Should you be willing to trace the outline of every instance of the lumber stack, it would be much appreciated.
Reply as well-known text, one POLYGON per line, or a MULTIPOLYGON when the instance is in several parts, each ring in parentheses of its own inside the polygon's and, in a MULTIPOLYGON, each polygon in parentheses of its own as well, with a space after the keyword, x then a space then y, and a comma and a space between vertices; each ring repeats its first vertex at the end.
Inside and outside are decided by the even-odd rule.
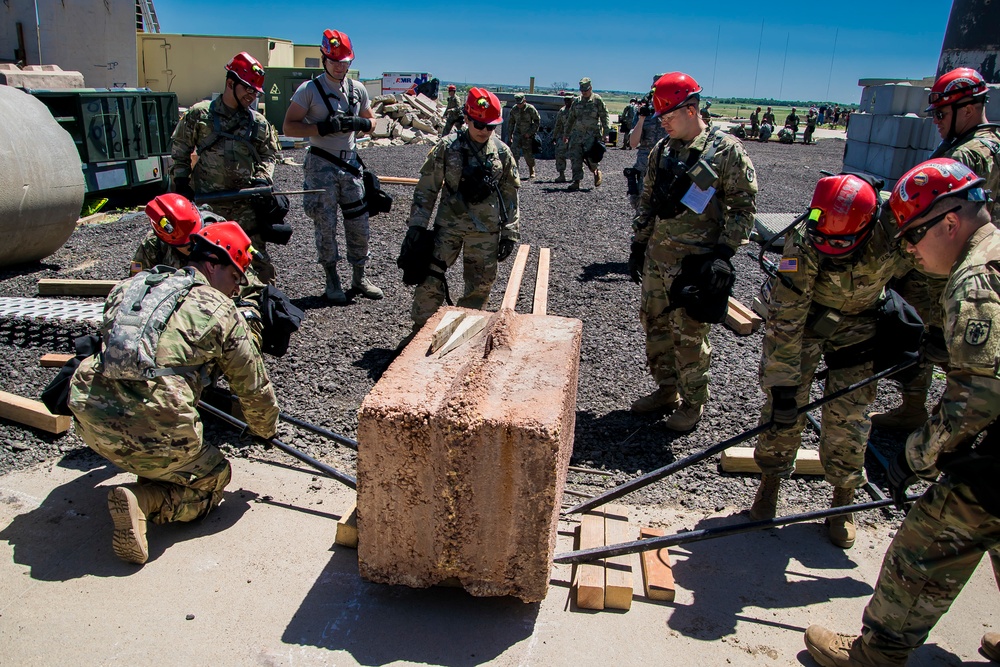
POLYGON ((728 310, 725 322, 728 327, 735 332, 741 335, 749 335, 759 329, 763 321, 761 317, 755 312, 731 296, 728 302, 728 310))

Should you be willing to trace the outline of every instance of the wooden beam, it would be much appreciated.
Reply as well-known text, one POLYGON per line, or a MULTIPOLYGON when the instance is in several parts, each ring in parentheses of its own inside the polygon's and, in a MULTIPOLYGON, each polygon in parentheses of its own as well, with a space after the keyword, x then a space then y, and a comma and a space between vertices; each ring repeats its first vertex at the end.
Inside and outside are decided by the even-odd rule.
POLYGON ((358 549, 357 511, 356 502, 352 502, 342 515, 336 526, 336 532, 335 543, 339 545, 354 549, 358 549))
POLYGON ((727 326, 740 335, 748 335, 759 329, 762 323, 762 319, 755 313, 734 298, 730 297, 728 303, 728 310, 725 322, 727 326))
POLYGON ((490 321, 486 316, 480 315, 471 315, 463 318, 452 334, 448 339, 437 351, 443 356, 461 345, 481 332, 490 321))
POLYGON ((753 331, 757 331, 763 322, 762 318, 752 309, 747 307, 738 300, 730 296, 728 302, 730 309, 737 311, 745 318, 749 320, 753 323, 753 331))
POLYGON ((114 286, 121 282, 114 280, 84 280, 62 279, 40 279, 37 285, 38 295, 43 296, 95 296, 106 297, 114 286))
MULTIPOLYGON (((643 582, 645 595, 648 599, 664 601, 673 601, 675 597, 675 584, 667 548, 647 551, 640 553, 643 576, 643 582)), ((641 540, 653 537, 660 537, 665 535, 665 530, 658 528, 641 527, 639 536, 641 540)))
MULTIPOLYGON (((605 588, 605 608, 626 610, 630 609, 633 593, 632 559, 630 554, 606 559, 605 588)), ((604 506, 605 532, 605 543, 609 545, 625 543, 632 540, 632 534, 629 529, 627 508, 620 505, 609 504, 604 506)))
POLYGON ((545 315, 547 310, 548 284, 549 280, 550 258, 550 248, 540 248, 539 259, 536 276, 532 313, 538 315, 545 315))
POLYGON ((91 215, 78 219, 77 224, 78 226, 88 224, 92 224, 96 223, 101 222, 109 215, 105 212, 98 212, 91 215))
POLYGON ((54 415, 39 401, 0 391, 0 418, 11 420, 37 429, 56 434, 62 433, 70 429, 71 417, 62 415, 54 415))
POLYGON ((67 361, 75 356, 74 354, 52 353, 46 353, 40 359, 40 367, 56 367, 61 368, 67 361))
MULTIPOLYGON (((733 447, 722 452, 721 463, 723 472, 736 473, 757 473, 761 472, 753 457, 754 447, 733 447)), ((824 475, 825 473, 819 457, 819 452, 815 450, 808 450, 800 448, 797 453, 795 462, 794 473, 804 475, 824 475)))
MULTIPOLYGON (((603 561, 589 563, 581 563, 576 566, 576 576, 574 584, 577 606, 582 609, 603 610, 605 601, 605 570, 603 561)), ((591 511, 584 514, 581 519, 581 524, 577 528, 577 549, 583 549, 590 548, 604 545, 605 536, 604 529, 604 514, 599 511, 591 511)))
POLYGON ((378 177, 380 183, 391 184, 408 185, 415 186, 419 180, 418 178, 401 177, 383 176, 378 177))
POLYGON ((507 309, 511 311, 515 309, 526 264, 527 259, 530 249, 530 245, 524 244, 519 247, 513 264, 504 295, 501 306, 501 310, 507 309))

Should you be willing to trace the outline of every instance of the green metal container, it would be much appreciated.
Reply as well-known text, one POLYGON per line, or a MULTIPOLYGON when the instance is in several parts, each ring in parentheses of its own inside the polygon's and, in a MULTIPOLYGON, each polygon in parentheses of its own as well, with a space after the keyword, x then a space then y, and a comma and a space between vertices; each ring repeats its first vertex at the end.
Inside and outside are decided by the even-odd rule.
MULTIPOLYGON (((280 135, 286 112, 293 94, 302 83, 311 79, 324 72, 322 68, 296 68, 268 67, 265 75, 264 94, 261 99, 265 106, 263 112, 268 121, 275 126, 280 135)), ((348 72, 348 77, 358 80, 359 70, 352 70, 348 72)))

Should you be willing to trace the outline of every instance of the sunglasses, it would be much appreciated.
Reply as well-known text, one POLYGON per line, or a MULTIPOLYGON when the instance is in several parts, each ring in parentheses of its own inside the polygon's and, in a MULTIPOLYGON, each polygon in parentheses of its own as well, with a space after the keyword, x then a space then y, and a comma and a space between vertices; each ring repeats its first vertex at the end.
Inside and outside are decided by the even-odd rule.
POLYGON ((939 215, 934 217, 923 223, 906 231, 902 234, 902 238, 911 245, 916 246, 923 239, 930 229, 941 221, 948 215, 959 211, 962 206, 957 206, 939 215))
POLYGON ((826 235, 814 230, 807 230, 808 236, 813 245, 817 246, 821 246, 825 245, 838 250, 848 249, 856 243, 861 234, 843 235, 826 235))
POLYGON ((490 125, 473 119, 469 119, 471 124, 478 130, 492 132, 496 129, 496 125, 490 125))

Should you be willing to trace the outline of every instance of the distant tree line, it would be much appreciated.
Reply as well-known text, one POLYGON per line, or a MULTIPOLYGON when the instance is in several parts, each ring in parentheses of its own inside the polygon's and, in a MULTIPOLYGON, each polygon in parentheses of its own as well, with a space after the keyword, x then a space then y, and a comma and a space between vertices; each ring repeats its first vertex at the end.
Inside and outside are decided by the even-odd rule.
POLYGON ((733 104, 757 106, 788 107, 807 108, 805 107, 836 104, 843 108, 855 110, 859 108, 859 104, 851 104, 839 102, 819 101, 779 100, 771 98, 741 98, 737 97, 719 98, 710 98, 714 103, 731 105, 733 104))

